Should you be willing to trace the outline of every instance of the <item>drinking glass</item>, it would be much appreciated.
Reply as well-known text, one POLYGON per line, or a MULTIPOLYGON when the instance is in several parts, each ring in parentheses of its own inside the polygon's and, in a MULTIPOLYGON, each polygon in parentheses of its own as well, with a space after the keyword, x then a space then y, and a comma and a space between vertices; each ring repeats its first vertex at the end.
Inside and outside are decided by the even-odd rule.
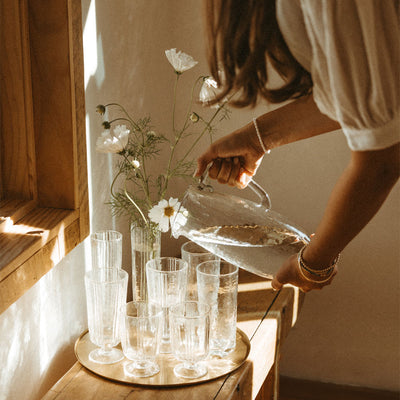
POLYGON ((157 353, 161 330, 161 326, 162 310, 160 306, 141 301, 137 302, 132 301, 126 304, 123 308, 123 314, 122 319, 123 323, 123 327, 121 335, 121 342, 124 356, 133 362, 125 365, 124 370, 126 374, 136 377, 147 377, 155 375, 159 372, 159 367, 156 362, 157 353))
POLYGON ((122 257, 122 234, 119 232, 111 230, 97 231, 91 235, 92 263, 92 268, 116 268, 121 269, 122 257))
POLYGON ((187 262, 181 259, 173 257, 158 257, 151 260, 146 263, 146 272, 148 292, 148 302, 161 306, 163 310, 162 336, 160 346, 160 353, 171 353, 170 343, 169 320, 168 310, 171 306, 184 301, 186 295, 187 283, 187 274, 188 266, 187 262))
POLYGON ((223 260, 218 261, 207 261, 202 263, 197 266, 197 273, 198 293, 199 301, 209 305, 211 309, 210 316, 211 320, 210 347, 210 355, 217 357, 223 357, 233 351, 236 345, 237 302, 238 282, 238 267, 223 260))
POLYGON ((205 249, 197 243, 190 241, 188 241, 181 246, 181 257, 183 260, 188 262, 188 282, 186 300, 198 301, 197 289, 196 266, 205 261, 212 260, 219 260, 219 257, 205 249))
POLYGON ((208 372, 207 367, 202 361, 207 358, 209 350, 210 326, 210 307, 206 304, 189 301, 174 305, 170 309, 171 341, 172 352, 177 359, 183 362, 174 367, 174 372, 176 376, 191 379, 203 376, 208 372))
POLYGON ((107 364, 114 363, 123 359, 123 353, 119 350, 114 348, 120 341, 120 310, 122 305, 126 303, 128 276, 127 272, 121 269, 111 268, 97 268, 86 273, 85 280, 89 334, 91 341, 100 348, 93 350, 89 355, 89 359, 94 362, 102 364, 107 364))

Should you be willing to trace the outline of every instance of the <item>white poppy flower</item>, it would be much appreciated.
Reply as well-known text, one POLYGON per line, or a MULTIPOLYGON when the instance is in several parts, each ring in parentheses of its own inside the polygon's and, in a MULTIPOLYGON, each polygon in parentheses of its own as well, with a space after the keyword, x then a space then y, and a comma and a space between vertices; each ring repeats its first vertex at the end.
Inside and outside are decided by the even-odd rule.
POLYGON ((119 125, 114 128, 113 134, 112 136, 109 130, 104 131, 101 135, 96 142, 96 151, 103 153, 118 153, 122 151, 126 146, 128 142, 129 136, 130 131, 126 127, 125 125, 119 125))
POLYGON ((159 203, 151 208, 148 215, 151 221, 158 224, 160 232, 166 232, 169 230, 170 224, 177 214, 179 209, 179 214, 182 215, 187 214, 187 211, 181 208, 178 199, 171 197, 168 201, 164 199, 159 201, 159 203))
POLYGON ((167 58, 170 63, 173 67, 176 72, 176 73, 180 74, 187 70, 188 70, 195 66, 198 62, 194 60, 191 56, 181 51, 176 52, 176 48, 172 48, 174 49, 166 50, 165 53, 167 58))
POLYGON ((206 104, 208 103, 216 97, 216 91, 218 87, 217 83, 213 78, 209 77, 208 77, 204 79, 199 95, 199 99, 202 103, 206 104))

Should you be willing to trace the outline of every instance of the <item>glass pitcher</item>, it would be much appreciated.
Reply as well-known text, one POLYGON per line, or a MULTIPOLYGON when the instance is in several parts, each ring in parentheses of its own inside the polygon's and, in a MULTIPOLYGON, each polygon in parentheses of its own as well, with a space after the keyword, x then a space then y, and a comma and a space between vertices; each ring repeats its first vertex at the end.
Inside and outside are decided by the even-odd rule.
POLYGON ((303 230, 278 213, 271 210, 271 203, 268 195, 262 187, 252 180, 248 185, 259 197, 259 203, 231 195, 219 193, 201 179, 198 185, 193 185, 188 188, 181 203, 180 209, 172 224, 172 234, 176 238, 182 235, 195 242, 209 251, 247 271, 271 279, 286 258, 300 250, 303 246, 309 242, 309 238, 303 230))

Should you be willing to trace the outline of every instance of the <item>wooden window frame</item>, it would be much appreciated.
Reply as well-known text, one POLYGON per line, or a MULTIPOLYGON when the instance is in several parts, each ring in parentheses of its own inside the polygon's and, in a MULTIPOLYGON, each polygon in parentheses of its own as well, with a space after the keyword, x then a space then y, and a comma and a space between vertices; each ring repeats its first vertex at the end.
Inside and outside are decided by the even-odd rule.
POLYGON ((89 234, 88 180, 87 175, 82 31, 81 0, 56 0, 49 2, 30 0, 0 0, 0 181, 0 313, 7 309, 70 251, 89 234))

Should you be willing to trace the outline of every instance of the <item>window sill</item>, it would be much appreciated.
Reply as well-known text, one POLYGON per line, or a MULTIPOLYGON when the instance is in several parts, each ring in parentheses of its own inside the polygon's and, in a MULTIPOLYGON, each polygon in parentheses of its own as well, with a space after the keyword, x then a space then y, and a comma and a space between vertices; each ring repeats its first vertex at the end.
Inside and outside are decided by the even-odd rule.
POLYGON ((79 210, 72 210, 49 208, 35 208, 15 224, 5 227, 4 231, 0 233, 0 314, 19 298, 81 241, 80 226, 80 215, 79 210))

